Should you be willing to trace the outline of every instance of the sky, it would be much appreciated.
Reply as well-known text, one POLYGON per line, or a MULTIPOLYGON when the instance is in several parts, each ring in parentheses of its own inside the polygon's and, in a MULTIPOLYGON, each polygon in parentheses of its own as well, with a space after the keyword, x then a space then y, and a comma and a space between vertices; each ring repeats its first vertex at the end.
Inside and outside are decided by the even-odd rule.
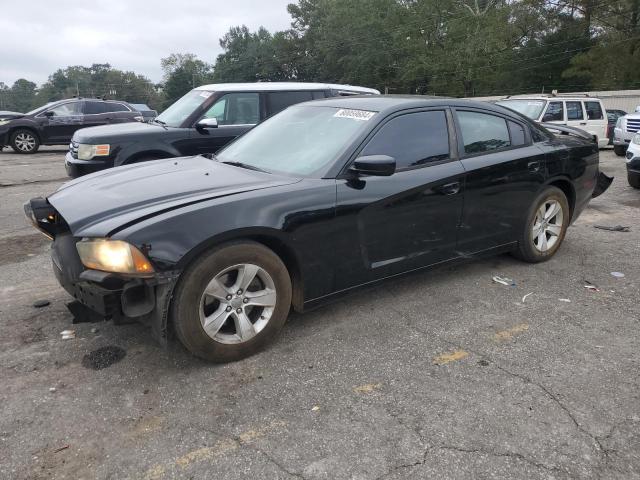
POLYGON ((158 83, 162 77, 160 59, 172 53, 193 53, 203 60, 213 64, 220 51, 219 40, 232 26, 246 24, 252 31, 261 26, 273 31, 289 28, 291 19, 285 7, 294 0, 32 0, 26 1, 2 0, 0 20, 0 81, 10 86, 19 78, 25 78, 40 85, 57 69, 73 65, 89 66, 93 63, 109 63, 115 68, 144 75, 158 83))

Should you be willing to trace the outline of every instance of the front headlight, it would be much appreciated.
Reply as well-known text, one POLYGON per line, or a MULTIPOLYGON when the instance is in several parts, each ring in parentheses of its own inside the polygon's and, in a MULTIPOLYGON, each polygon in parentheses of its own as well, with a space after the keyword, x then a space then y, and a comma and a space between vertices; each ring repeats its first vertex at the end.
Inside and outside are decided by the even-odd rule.
POLYGON ((623 124, 625 120, 624 117, 619 117, 616 122, 615 128, 621 129, 623 128, 623 124))
POLYGON ((640 145, 640 134, 635 134, 632 139, 632 143, 636 145, 640 145))
POLYGON ((13 120, 6 120, 0 119, 0 126, 6 125, 7 124, 11 122, 13 120))
POLYGON ((83 160, 90 160, 97 156, 108 156, 110 152, 110 145, 108 144, 93 145, 85 144, 78 144, 78 159, 83 160))
POLYGON ((81 260, 85 267, 92 269, 115 273, 138 274, 149 274, 155 272, 149 261, 136 247, 126 242, 120 240, 98 239, 84 239, 76 244, 77 249, 81 260))

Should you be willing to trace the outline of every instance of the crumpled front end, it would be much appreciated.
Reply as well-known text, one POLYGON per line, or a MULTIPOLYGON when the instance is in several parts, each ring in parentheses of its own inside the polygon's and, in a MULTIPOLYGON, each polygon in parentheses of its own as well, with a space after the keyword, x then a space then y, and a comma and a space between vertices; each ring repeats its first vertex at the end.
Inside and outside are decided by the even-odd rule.
POLYGON ((114 273, 88 268, 83 264, 76 245, 83 239, 74 236, 61 214, 43 198, 36 198, 25 204, 25 213, 36 228, 52 240, 51 252, 53 272, 61 286, 75 299, 67 305, 74 317, 73 323, 104 321, 110 320, 117 324, 131 323, 135 321, 150 325, 155 338, 163 344, 167 341, 167 321, 170 297, 178 277, 178 272, 168 271, 155 271, 151 274, 139 275, 114 273))

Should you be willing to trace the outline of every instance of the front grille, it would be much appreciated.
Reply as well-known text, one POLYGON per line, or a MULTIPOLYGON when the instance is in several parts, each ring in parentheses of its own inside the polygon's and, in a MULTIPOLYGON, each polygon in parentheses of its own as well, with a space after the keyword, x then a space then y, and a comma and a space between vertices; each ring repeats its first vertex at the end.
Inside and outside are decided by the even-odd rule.
POLYGON ((76 159, 78 158, 78 143, 72 141, 69 146, 69 150, 73 158, 76 159))
POLYGON ((637 133, 640 129, 640 119, 627 119, 626 124, 626 131, 629 133, 637 133))

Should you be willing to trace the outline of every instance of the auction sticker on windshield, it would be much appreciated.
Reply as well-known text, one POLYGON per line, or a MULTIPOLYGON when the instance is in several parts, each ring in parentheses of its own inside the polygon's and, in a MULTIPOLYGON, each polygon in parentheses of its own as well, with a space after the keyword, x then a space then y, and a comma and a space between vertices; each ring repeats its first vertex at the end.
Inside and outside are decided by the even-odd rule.
POLYGON ((356 120, 368 121, 374 116, 376 112, 360 110, 350 109, 339 109, 334 115, 334 117, 343 118, 348 118, 356 120))

